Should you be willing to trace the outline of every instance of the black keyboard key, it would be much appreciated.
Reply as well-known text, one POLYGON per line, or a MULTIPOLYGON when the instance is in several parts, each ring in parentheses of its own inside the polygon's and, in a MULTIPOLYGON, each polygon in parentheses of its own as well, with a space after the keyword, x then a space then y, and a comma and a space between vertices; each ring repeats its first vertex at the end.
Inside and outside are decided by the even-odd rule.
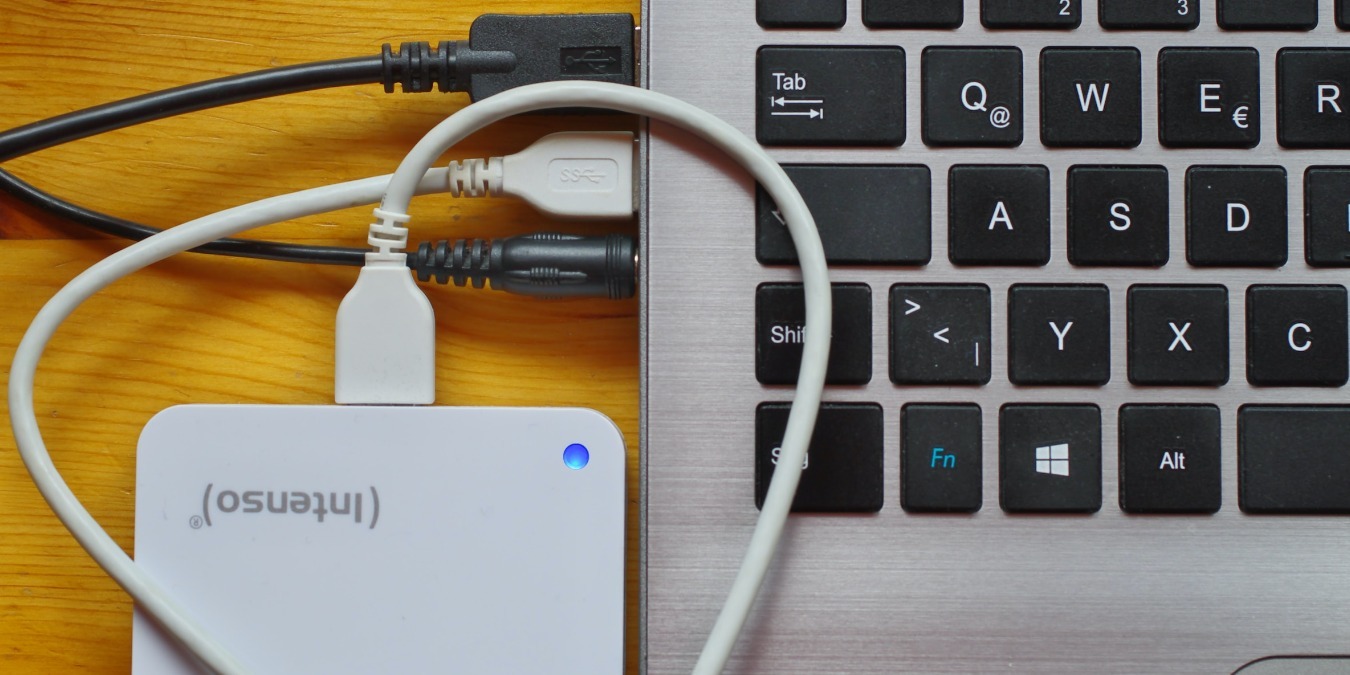
POLYGON ((1125 405, 1119 411, 1119 440, 1120 508, 1127 513, 1215 513, 1221 508, 1222 500, 1220 411, 1217 407, 1209 405, 1125 405))
POLYGON ((1169 260, 1169 186, 1167 170, 1163 167, 1145 166, 1073 166, 1068 173, 1068 258, 1073 265, 1161 266, 1169 260))
POLYGON ((1073 48, 1048 48, 1041 52, 1041 138, 1045 145, 1055 147, 1135 147, 1141 143, 1141 56, 1137 49, 1073 48))
POLYGON ((1015 48, 973 48, 931 47, 924 50, 922 60, 923 109, 922 114, 923 141, 933 146, 1017 146, 1023 141, 1022 68, 1022 52, 1015 48))
POLYGON ((960 265, 1046 265, 1050 258, 1050 201, 1049 170, 1043 166, 979 166, 959 165, 951 167, 949 174, 948 223, 949 231, 949 259, 960 265))
POLYGON ((1100 409, 1094 405, 1005 405, 1000 412, 1000 503, 1003 510, 1014 513, 1031 512, 1094 513, 1101 507, 1101 430, 1100 409))
MULTIPOLYGON (((759 382, 765 384, 795 384, 800 370, 804 342, 805 308, 802 284, 761 284, 756 293, 756 374, 759 382)), ((826 377, 827 384, 864 384, 870 381, 872 368, 871 309, 871 288, 864 284, 833 284, 832 289, 833 308, 831 345, 826 377)))
MULTIPOLYGON (((792 512, 877 512, 883 507, 883 415, 880 405, 865 403, 828 403, 822 403, 803 467, 801 480, 792 505, 792 512)), ((786 403, 762 403, 756 411, 755 503, 757 508, 762 508, 781 449, 781 443, 789 415, 790 405, 786 403)))
POLYGON ((1156 29, 1167 30, 1191 30, 1199 26, 1200 4, 1203 0, 1098 0, 1099 23, 1105 29, 1144 30, 1156 29))
POLYGON ((1137 385, 1223 385, 1229 380, 1229 347, 1228 292, 1224 286, 1169 286, 1135 285, 1128 290, 1128 366, 1130 382, 1137 385))
POLYGON ((1056 29, 1076 29, 1081 23, 1081 0, 981 0, 981 21, 984 26, 990 28, 1009 28, 1026 29, 1033 28, 1056 29))
POLYGON ((1017 385, 1102 385, 1110 380, 1110 305, 1108 288, 1101 285, 1026 285, 1012 285, 1009 291, 1009 379, 1017 385))
POLYGON ((1284 49, 1279 52, 1277 59, 1277 101, 1278 139, 1282 146, 1294 148, 1350 148, 1350 49, 1284 49))
POLYGON ((757 0, 757 19, 759 24, 766 28, 838 28, 844 26, 846 19, 846 4, 844 0, 757 0))
POLYGON ((898 146, 905 141, 905 56, 902 49, 889 47, 763 47, 758 52, 757 121, 757 140, 766 145, 859 145, 898 146))
POLYGON ((866 26, 874 28, 957 28, 963 23, 964 9, 962 0, 863 0, 863 22, 866 26))
POLYGON ((1350 0, 1335 0, 1335 20, 1337 27, 1343 30, 1350 29, 1350 0))
MULTIPOLYGON (((831 265, 922 265, 929 262, 931 254, 931 177, 927 166, 829 165, 784 165, 784 169, 802 194, 815 219, 827 260, 831 265)), ((756 258, 763 264, 798 264, 797 254, 784 220, 766 191, 758 188, 756 258)))
POLYGON ((1259 57, 1256 49, 1238 48, 1167 48, 1159 52, 1159 92, 1160 142, 1169 147, 1219 147, 1249 148, 1260 142, 1260 107, 1259 57))
POLYGON ((1310 265, 1325 267, 1350 267, 1350 167, 1310 167, 1305 174, 1305 258, 1310 265))
POLYGON ((982 507, 982 410, 975 404, 952 405, 908 404, 901 409, 901 473, 900 496, 902 509, 917 512, 976 512, 982 507))
POLYGON ((985 384, 990 381, 991 327, 990 289, 982 285, 894 285, 890 292, 890 376, 893 383, 932 385, 985 384))
POLYGON ((1187 171, 1187 259, 1191 264, 1201 266, 1283 266, 1288 258, 1287 176, 1283 167, 1193 167, 1187 171))
POLYGON ((1217 4, 1217 17, 1220 27, 1229 30, 1312 30, 1318 24, 1318 0, 1215 0, 1217 4))
POLYGON ((1251 286, 1247 294, 1247 372, 1249 382, 1255 385, 1276 386, 1323 386, 1338 387, 1346 384, 1350 357, 1350 343, 1347 339, 1347 291, 1342 285, 1321 286, 1251 286))
POLYGON ((1350 427, 1350 406, 1260 406, 1250 405, 1240 408, 1238 418, 1239 506, 1245 512, 1263 514, 1350 514, 1350 453, 1346 447, 1346 429, 1350 427))

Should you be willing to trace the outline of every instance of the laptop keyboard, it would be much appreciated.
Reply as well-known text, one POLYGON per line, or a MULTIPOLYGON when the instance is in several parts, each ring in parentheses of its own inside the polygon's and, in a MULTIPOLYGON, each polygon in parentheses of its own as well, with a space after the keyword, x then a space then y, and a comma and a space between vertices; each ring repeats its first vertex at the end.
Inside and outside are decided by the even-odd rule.
MULTIPOLYGON (((1092 283, 1011 283, 996 301, 988 284, 897 284, 875 290, 889 297, 887 315, 873 317, 870 285, 845 283, 835 286, 835 342, 827 378, 830 385, 866 385, 874 373, 905 386, 985 385, 997 377, 1022 386, 1112 386, 1112 344, 1125 343, 1127 382, 1134 387, 1225 386, 1234 376, 1260 387, 1340 387, 1347 382, 1347 290, 1338 284, 1208 284, 1202 268, 1346 267, 1350 257, 1350 167, 1316 166, 1292 174, 1284 165, 1247 164, 1243 153, 1180 156, 1172 166, 1134 163, 1145 140, 1166 149, 1344 148, 1350 141, 1350 48, 1287 48, 1264 54, 1254 48, 1188 46, 1187 32, 1199 24, 1195 0, 1100 0, 1098 17, 1103 30, 1177 30, 1176 43, 1146 57, 1135 47, 927 46, 913 54, 893 46, 765 45, 757 53, 756 135, 762 144, 781 147, 904 146, 907 115, 920 116, 921 144, 930 148, 1005 148, 1004 163, 951 163, 946 169, 946 249, 933 250, 932 165, 788 163, 785 167, 813 209, 830 265, 922 266, 941 256, 976 280, 982 267, 1044 268, 1053 262, 1052 240, 1063 236, 1067 263, 1075 268, 1137 267, 1126 293, 1125 320, 1112 322, 1112 289, 1092 283), (1026 161, 1025 147, 1100 149, 1061 172, 1026 161), (1245 294, 1245 353, 1230 353, 1230 293, 1245 294), (872 320, 889 325, 889 364, 872 363, 872 320), (1194 284, 1149 284, 1154 270, 1189 266, 1194 284), (1156 129, 1144 127, 1144 68, 1156 84, 1156 129), (1262 95, 1275 97, 1277 138, 1262 138, 1262 95), (920 59, 920 99, 906 101, 906 60, 920 59), (1290 260, 1290 234, 1305 228, 1305 260, 1290 260), (1288 191, 1304 187, 1306 218, 1290 212, 1288 191), (1185 241, 1169 241, 1171 214, 1183 216, 1185 241), (1274 60, 1275 86, 1261 86, 1262 59, 1274 60), (1006 335, 991 331, 992 311, 1006 312, 1006 335), (1028 99, 1024 80, 1035 78, 1041 96, 1028 99), (1171 194, 1173 172, 1184 175, 1182 194, 1171 194), (1063 200, 1051 197, 1057 181, 1064 182, 1063 200), (996 349, 1007 367, 994 370, 996 349), (1035 106, 1039 125, 1026 120, 1035 106)), ((999 506, 1009 512, 1095 512, 1101 508, 1101 415, 1118 415, 1121 510, 1211 514, 1222 507, 1219 410, 1211 405, 1127 405, 1111 411, 1085 405, 1009 406, 999 409, 999 506), (1041 443, 1028 429, 1051 429, 1070 442, 1041 443)), ((908 405, 901 414, 901 507, 909 511, 977 511, 983 507, 980 462, 979 407, 908 405), (927 429, 950 428, 957 442, 941 441, 927 429)), ((1248 512, 1350 512, 1350 453, 1337 452, 1339 433, 1308 439, 1325 462, 1263 463, 1262 439, 1240 435, 1238 505, 1248 512), (1246 480, 1259 465, 1273 480, 1246 480)), ((798 511, 880 511, 882 411, 852 404, 826 404, 820 436, 845 467, 805 472, 798 511), (872 428, 843 444, 834 426, 872 428)), ((800 286, 768 282, 757 290, 757 380, 766 385, 792 384, 800 358, 803 311, 800 286)), ((994 41, 1017 42, 1017 29, 1081 30, 1081 5, 1075 0, 982 0, 979 17, 994 41)), ((1217 0, 1218 25, 1232 31, 1310 31, 1318 24, 1316 1, 1217 0)), ((957 28, 964 16, 962 2, 865 1, 861 18, 870 29, 957 28)), ((759 1, 758 20, 765 27, 840 27, 845 3, 759 1)), ((781 215, 761 190, 757 207, 756 257, 764 265, 793 264, 795 257, 781 215)), ((1275 437, 1313 421, 1340 419, 1350 408, 1264 407, 1239 409, 1239 428, 1258 418, 1275 437)), ((757 502, 762 500, 784 422, 778 403, 765 403, 758 411, 757 502)), ((1250 33, 1233 33, 1230 42, 1239 45, 1250 33)))
MULTIPOLYGON (((1228 672, 1272 654, 1343 654, 1349 642, 1350 478, 1350 342, 1346 284, 1350 247, 1350 0, 648 0, 649 86, 715 112, 768 148, 799 188, 815 216, 834 284, 833 340, 823 405, 779 558, 729 672, 1228 672)), ((764 191, 708 170, 703 146, 657 123, 652 133, 644 259, 644 440, 648 655, 651 672, 687 672, 742 552, 773 474, 800 361, 804 310, 796 255, 781 215, 764 191)))

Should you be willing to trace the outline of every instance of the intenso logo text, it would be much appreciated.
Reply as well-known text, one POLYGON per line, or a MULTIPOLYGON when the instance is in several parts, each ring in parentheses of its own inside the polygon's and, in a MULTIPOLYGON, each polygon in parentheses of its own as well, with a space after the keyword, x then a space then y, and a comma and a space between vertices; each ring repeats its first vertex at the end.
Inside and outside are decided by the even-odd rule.
POLYGON ((319 524, 344 521, 374 529, 379 519, 380 504, 378 491, 373 485, 362 491, 239 490, 231 489, 215 489, 214 484, 207 484, 202 497, 202 519, 206 526, 213 526, 213 519, 248 516, 310 516, 319 524), (369 520, 366 522, 366 505, 365 498, 368 494, 370 503, 369 520))

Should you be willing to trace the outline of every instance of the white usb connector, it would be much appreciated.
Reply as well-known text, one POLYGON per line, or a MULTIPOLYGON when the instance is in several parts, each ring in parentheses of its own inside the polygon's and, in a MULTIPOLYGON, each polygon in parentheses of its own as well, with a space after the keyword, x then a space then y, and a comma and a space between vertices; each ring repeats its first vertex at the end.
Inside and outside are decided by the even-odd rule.
POLYGON ((634 171, 634 135, 627 132, 564 132, 546 136, 521 152, 510 156, 452 162, 449 167, 449 191, 456 196, 510 196, 524 200, 544 214, 565 218, 630 219, 636 210, 634 171))
POLYGON ((338 309, 335 340, 335 401, 340 404, 384 404, 423 405, 433 403, 435 398, 435 318, 429 300, 416 285, 406 263, 407 215, 376 208, 377 221, 371 225, 368 241, 376 250, 368 253, 356 283, 344 298, 338 309))

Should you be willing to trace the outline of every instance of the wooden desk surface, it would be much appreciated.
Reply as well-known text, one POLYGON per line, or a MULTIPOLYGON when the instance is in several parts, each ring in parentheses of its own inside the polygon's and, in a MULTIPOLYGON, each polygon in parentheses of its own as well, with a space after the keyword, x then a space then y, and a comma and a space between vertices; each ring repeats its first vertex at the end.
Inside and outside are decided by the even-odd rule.
MULTIPOLYGON (((337 305, 357 270, 183 255, 124 280, 88 302, 57 334, 38 371, 36 402, 43 430, 56 462, 78 496, 126 550, 133 548, 134 448, 140 429, 155 412, 180 403, 324 404, 332 401, 332 322, 337 305)), ((299 62, 376 53, 384 41, 464 39, 477 13, 638 12, 638 0, 497 0, 492 3, 415 0, 315 0, 162 2, 158 0, 2 0, 0 15, 0 129, 99 103, 213 77, 299 62)), ((290 96, 213 110, 102 135, 6 163, 5 168, 47 190, 113 214, 163 226, 271 195, 390 171, 430 126, 467 103, 465 94, 385 94, 377 85, 290 96)), ((636 502, 638 435, 637 301, 534 301, 489 291, 426 287, 438 317, 438 403, 445 405, 573 405, 597 408, 621 426, 630 449, 629 672, 635 672, 636 502)), ((129 672, 131 603, 76 544, 39 496, 16 454, 7 416, 0 432, 0 672, 129 672)), ((122 244, 46 219, 6 198, 0 200, 0 365, 7 379, 14 347, 34 314, 60 285, 122 244)), ((558 228, 516 202, 439 197, 416 201, 413 239, 492 237, 558 228)), ((452 154, 471 157, 511 153, 552 129, 632 127, 627 118, 558 119, 519 119, 477 135, 452 154)), ((361 208, 267 228, 254 236, 362 246, 370 210, 361 208)), ((604 233, 613 226, 568 226, 569 231, 604 233)))

